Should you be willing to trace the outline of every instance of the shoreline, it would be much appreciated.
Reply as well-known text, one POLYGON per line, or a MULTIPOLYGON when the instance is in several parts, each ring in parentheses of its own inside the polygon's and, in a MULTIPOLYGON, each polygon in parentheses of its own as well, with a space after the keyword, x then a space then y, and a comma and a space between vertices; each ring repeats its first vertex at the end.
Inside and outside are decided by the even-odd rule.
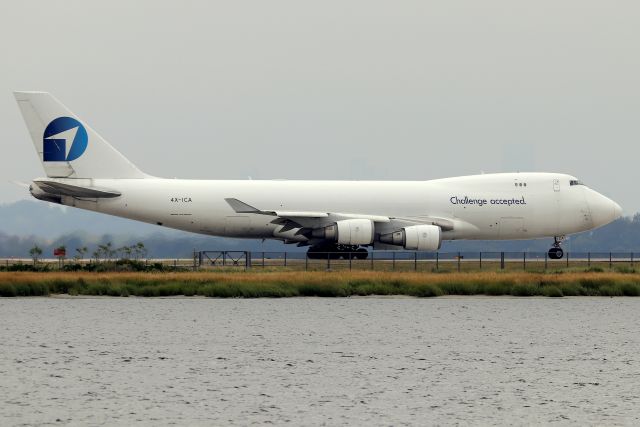
MULTIPOLYGON (((187 296, 183 295, 161 296, 155 297, 139 296, 131 295, 127 297, 104 295, 80 295, 58 294, 49 294, 51 295, 33 296, 21 296, 4 298, 0 297, 0 300, 31 299, 35 299, 40 298, 45 299, 78 300, 115 299, 121 299, 125 298, 138 299, 171 300, 214 300, 237 299, 249 300, 256 299, 269 299, 273 300, 282 299, 281 297, 267 297, 245 298, 239 297, 235 298, 211 297, 200 295, 187 296)), ((368 299, 385 300, 407 300, 426 299, 423 297, 399 294, 397 295, 355 295, 340 297, 298 296, 286 297, 286 299, 347 299, 364 300, 368 299)), ((512 300, 525 298, 528 299, 549 299, 550 297, 542 295, 523 296, 474 294, 472 295, 443 295, 431 298, 454 300, 492 300, 499 299, 512 300)), ((570 296, 568 295, 561 298, 566 299, 596 299, 611 298, 635 299, 635 296, 616 296, 598 295, 570 296)))

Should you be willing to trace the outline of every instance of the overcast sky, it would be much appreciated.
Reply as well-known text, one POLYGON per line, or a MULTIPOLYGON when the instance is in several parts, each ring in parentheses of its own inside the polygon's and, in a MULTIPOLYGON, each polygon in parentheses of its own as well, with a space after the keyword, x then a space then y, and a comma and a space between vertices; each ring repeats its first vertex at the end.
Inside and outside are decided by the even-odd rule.
POLYGON ((640 210, 638 193, 640 141, 640 1, 575 0, 499 1, 268 1, 18 1, 0 4, 0 124, 3 136, 0 175, 0 202, 29 197, 22 188, 9 184, 8 180, 27 180, 44 175, 11 92, 15 90, 46 90, 53 94, 146 172, 157 176, 218 179, 273 178, 308 179, 427 179, 484 172, 551 171, 575 174, 590 186, 618 201, 629 215, 640 210))

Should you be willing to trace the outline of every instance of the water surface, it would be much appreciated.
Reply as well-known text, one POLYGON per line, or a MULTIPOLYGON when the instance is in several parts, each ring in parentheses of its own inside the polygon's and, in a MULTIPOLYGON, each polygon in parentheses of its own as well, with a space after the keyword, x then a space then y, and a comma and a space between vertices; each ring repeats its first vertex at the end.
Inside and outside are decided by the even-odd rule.
POLYGON ((525 298, 449 297, 430 299, 398 298, 311 298, 232 300, 189 298, 148 299, 142 298, 41 298, 0 299, 0 418, 2 425, 55 424, 245 425, 251 423, 412 425, 417 424, 520 424, 537 423, 629 425, 640 423, 640 336, 638 332, 640 298, 525 298))

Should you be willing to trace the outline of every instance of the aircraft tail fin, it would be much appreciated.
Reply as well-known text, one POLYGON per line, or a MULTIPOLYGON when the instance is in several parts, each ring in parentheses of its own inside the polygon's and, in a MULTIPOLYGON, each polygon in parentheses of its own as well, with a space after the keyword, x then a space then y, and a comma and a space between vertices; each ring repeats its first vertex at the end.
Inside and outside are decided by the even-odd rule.
POLYGON ((143 178, 148 177, 111 145, 49 93, 43 92, 13 92, 47 176, 53 178, 143 178))

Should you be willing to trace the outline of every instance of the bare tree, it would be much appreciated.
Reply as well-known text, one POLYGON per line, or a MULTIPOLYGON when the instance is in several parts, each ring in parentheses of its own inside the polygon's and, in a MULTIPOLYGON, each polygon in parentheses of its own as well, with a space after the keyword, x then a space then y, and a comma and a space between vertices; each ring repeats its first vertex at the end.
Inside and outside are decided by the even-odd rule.
POLYGON ((43 252, 41 248, 37 245, 36 245, 29 250, 29 254, 33 260, 33 264, 36 265, 39 260, 39 259, 43 252))
POLYGON ((124 246, 120 248, 117 250, 121 253, 121 257, 124 259, 130 259, 132 254, 132 250, 133 250, 131 246, 124 246))
POLYGON ((142 242, 139 242, 132 246, 132 250, 133 250, 135 254, 136 260, 146 257, 147 253, 147 250, 145 246, 142 242))
POLYGON ((107 242, 106 246, 107 250, 107 257, 109 261, 116 257, 117 251, 118 250, 114 248, 112 242, 107 242))
POLYGON ((79 247, 81 248, 76 248, 76 257, 75 255, 76 261, 83 261, 85 255, 88 251, 87 247, 79 247))
POLYGON ((104 256, 105 261, 111 261, 111 260, 114 256, 116 251, 115 251, 111 242, 107 242, 106 244, 98 245, 98 249, 99 253, 103 258, 104 256))

